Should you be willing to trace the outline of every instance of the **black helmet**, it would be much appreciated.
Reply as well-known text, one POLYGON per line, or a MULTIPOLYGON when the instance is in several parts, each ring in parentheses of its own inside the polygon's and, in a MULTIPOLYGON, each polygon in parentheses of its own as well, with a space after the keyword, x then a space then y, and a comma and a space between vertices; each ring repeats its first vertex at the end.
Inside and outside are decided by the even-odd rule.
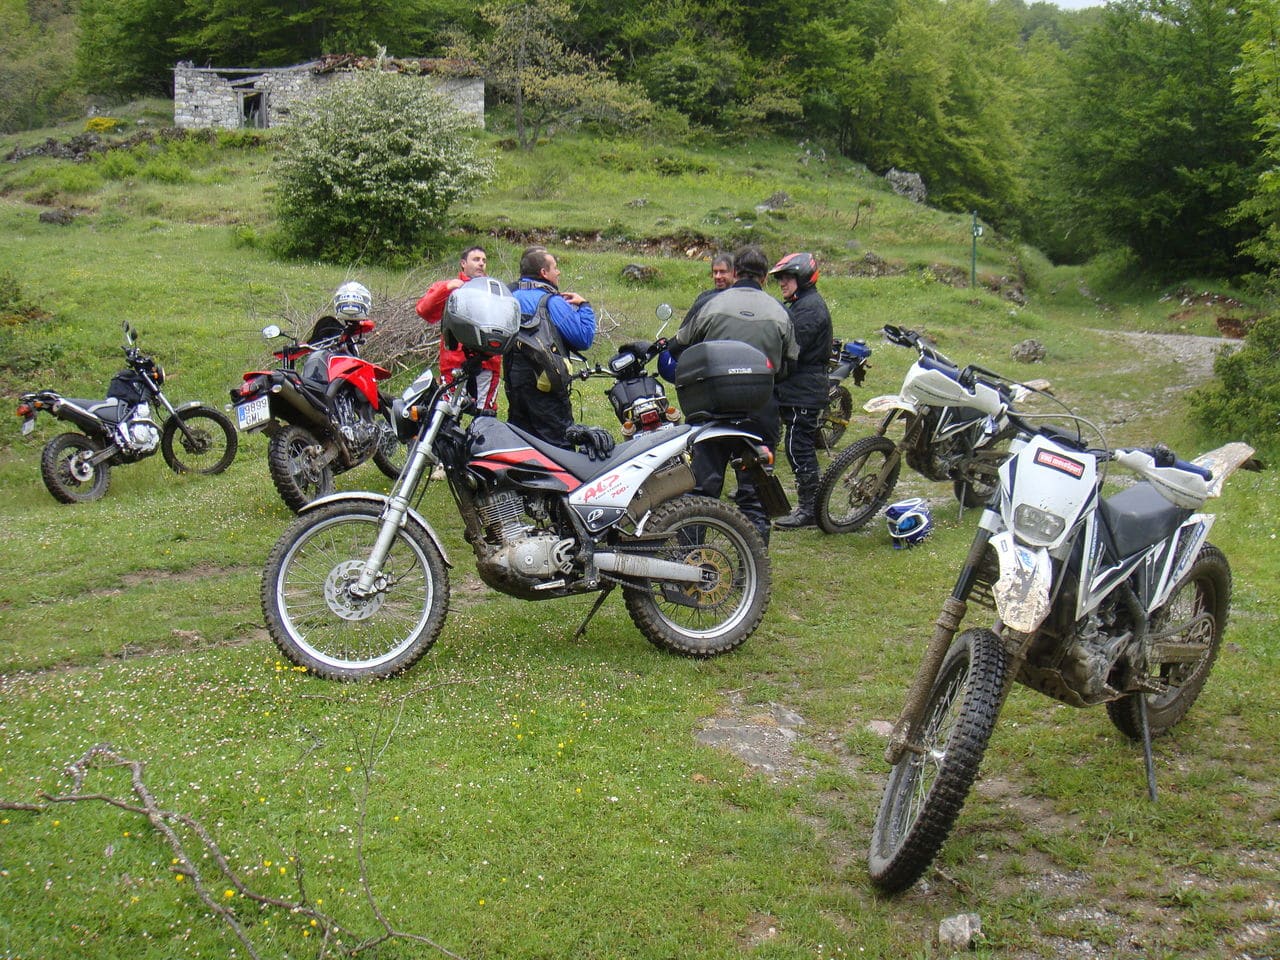
POLYGON ((817 262, 812 254, 805 252, 790 253, 780 259, 769 272, 770 276, 788 275, 795 278, 799 289, 803 290, 814 285, 818 278, 819 274, 817 262))

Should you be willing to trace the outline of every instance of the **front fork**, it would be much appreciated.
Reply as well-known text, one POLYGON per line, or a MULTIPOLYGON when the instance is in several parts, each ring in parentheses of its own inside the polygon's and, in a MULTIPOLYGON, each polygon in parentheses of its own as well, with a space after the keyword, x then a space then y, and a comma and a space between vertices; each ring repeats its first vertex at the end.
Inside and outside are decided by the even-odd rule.
POLYGON ((892 732, 885 754, 886 761, 892 766, 897 764, 912 744, 918 741, 925 709, 942 663, 967 610, 967 600, 991 536, 990 531, 979 529, 951 594, 946 600, 934 626, 934 630, 906 696, 903 708, 892 732))
POLYGON ((437 403, 433 409, 432 418, 426 429, 420 433, 410 449, 405 469, 401 472, 383 509, 378 537, 357 581, 350 590, 356 598, 366 598, 376 593, 383 565, 399 530, 403 527, 414 494, 422 477, 438 462, 432 451, 435 441, 448 415, 458 415, 460 404, 455 400, 437 403))

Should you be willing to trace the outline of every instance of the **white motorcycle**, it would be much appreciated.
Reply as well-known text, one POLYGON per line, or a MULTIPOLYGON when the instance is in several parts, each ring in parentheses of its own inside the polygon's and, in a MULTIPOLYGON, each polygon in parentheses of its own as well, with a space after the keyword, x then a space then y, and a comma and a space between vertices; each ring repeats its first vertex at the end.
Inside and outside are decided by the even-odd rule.
POLYGON ((1197 511, 1209 498, 1219 496, 1226 477, 1252 457, 1252 447, 1234 442, 1186 463, 1159 446, 1153 450, 1089 448, 1080 437, 1082 418, 1068 416, 1076 431, 1033 425, 1040 418, 1010 411, 999 391, 944 369, 917 370, 910 385, 913 393, 934 406, 961 406, 1008 418, 1018 430, 953 591, 944 604, 885 754, 891 770, 873 830, 868 863, 873 883, 889 893, 908 888, 923 874, 943 845, 973 783, 1005 697, 1015 680, 1056 700, 1077 707, 1105 704, 1111 722, 1127 737, 1143 743, 1149 793, 1156 798, 1150 738, 1163 734, 1183 718, 1203 688, 1220 648, 1229 605, 1231 576, 1226 557, 1206 540, 1215 517, 1197 511), (1134 471, 1142 480, 1106 498, 1101 491, 1110 462, 1134 471), (957 632, 971 601, 994 610, 994 626, 957 632))

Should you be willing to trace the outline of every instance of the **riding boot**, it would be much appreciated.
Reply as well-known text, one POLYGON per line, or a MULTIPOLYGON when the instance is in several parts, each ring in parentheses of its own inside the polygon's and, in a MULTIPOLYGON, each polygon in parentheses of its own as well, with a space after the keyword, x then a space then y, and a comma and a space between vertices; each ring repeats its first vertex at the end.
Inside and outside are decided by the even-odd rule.
POLYGON ((819 475, 815 473, 804 472, 796 475, 798 503, 797 507, 789 514, 774 521, 773 525, 780 529, 794 529, 815 526, 816 522, 815 504, 819 475))

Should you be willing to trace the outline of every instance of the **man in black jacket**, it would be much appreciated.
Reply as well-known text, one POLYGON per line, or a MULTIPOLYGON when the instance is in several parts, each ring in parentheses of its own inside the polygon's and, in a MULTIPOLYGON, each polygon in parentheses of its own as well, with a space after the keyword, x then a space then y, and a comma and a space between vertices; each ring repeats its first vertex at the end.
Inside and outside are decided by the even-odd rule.
MULTIPOLYGON (((784 378, 796 361, 796 348, 791 321, 784 307, 762 289, 768 269, 768 260, 759 246, 747 245, 734 254, 737 277, 733 285, 709 298, 696 316, 682 326, 667 348, 676 357, 688 347, 707 340, 736 340, 749 344, 764 354, 774 369, 776 378, 784 378)), ((695 445, 692 464, 696 480, 695 493, 719 499, 723 489, 726 470, 739 449, 734 442, 712 440, 695 445)), ((770 522, 755 482, 749 474, 740 471, 734 500, 741 511, 759 531, 765 543, 769 542, 770 522)), ((742 426, 758 434, 768 446, 775 448, 779 434, 778 408, 772 397, 767 405, 740 422, 742 426)))
POLYGON ((818 269, 815 258, 807 251, 785 255, 769 272, 778 279, 784 302, 792 319, 799 357, 791 376, 774 387, 782 422, 786 430, 785 451, 797 484, 798 505, 791 513, 774 521, 775 526, 784 530, 815 525, 815 503, 819 474, 816 445, 820 417, 828 396, 827 371, 833 335, 832 323, 827 306, 816 288, 818 269))

